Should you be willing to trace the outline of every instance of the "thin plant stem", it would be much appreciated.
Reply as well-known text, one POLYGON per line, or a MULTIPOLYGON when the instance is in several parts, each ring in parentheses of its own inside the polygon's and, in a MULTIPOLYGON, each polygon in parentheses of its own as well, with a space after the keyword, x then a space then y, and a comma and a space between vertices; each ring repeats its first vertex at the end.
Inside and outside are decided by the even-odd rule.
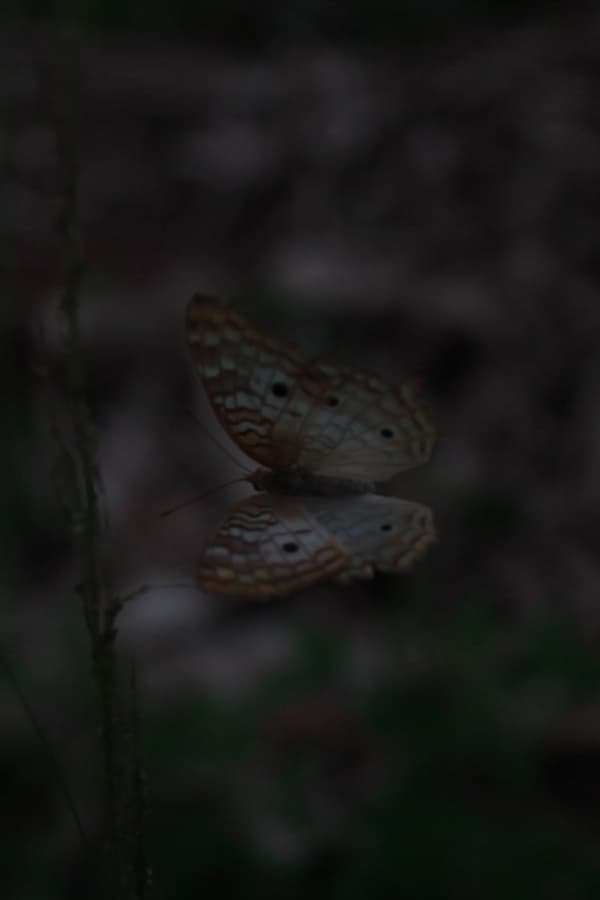
POLYGON ((71 530, 80 555, 81 574, 78 588, 90 637, 94 677, 98 688, 105 777, 110 896, 122 900, 142 900, 147 894, 148 881, 142 829, 143 809, 141 798, 141 763, 131 735, 137 733, 137 706, 122 692, 116 645, 117 620, 123 601, 108 589, 102 555, 102 547, 106 526, 102 510, 102 493, 96 434, 87 397, 86 363, 80 324, 80 312, 85 265, 80 226, 78 189, 80 158, 78 142, 80 131, 81 35, 72 4, 63 0, 56 96, 56 126, 58 161, 61 186, 61 203, 58 228, 63 257, 63 270, 60 309, 64 330, 64 350, 68 383, 73 447, 67 458, 72 460, 76 496, 70 507, 71 530))

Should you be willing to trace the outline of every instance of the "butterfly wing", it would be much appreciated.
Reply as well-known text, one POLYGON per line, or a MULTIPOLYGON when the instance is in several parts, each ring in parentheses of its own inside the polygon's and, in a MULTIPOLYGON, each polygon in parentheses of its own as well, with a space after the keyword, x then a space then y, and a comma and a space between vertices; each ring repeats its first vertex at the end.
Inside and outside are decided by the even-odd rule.
POLYGON ((400 572, 407 570, 426 550, 435 538, 431 509, 395 498, 367 495, 342 498, 292 498, 273 494, 263 493, 245 499, 230 511, 210 546, 206 549, 198 570, 198 581, 201 587, 211 592, 261 598, 285 594, 321 581, 334 579, 342 582, 372 577, 375 571, 400 572))
POLYGON ((308 363, 299 351, 292 347, 275 341, 257 331, 243 316, 218 299, 196 294, 188 304, 186 320, 187 336, 193 360, 201 376, 213 409, 228 434, 249 457, 270 468, 289 468, 297 462, 303 443, 302 422, 325 388, 316 378, 306 377, 308 363))
POLYGON ((394 497, 367 494, 342 498, 311 497, 305 499, 306 513, 323 529, 327 531, 345 551, 348 557, 346 565, 336 577, 338 581, 347 582, 359 578, 371 578, 377 572, 395 574, 410 570, 416 561, 424 555, 436 538, 432 510, 426 506, 394 497))
POLYGON ((254 460, 271 468, 298 467, 320 475, 383 482, 401 471, 427 461, 433 445, 434 431, 430 414, 420 398, 416 382, 409 379, 397 388, 391 388, 375 377, 362 372, 316 362, 311 363, 296 349, 266 337, 249 324, 245 318, 219 300, 198 294, 193 297, 187 308, 187 333, 191 352, 214 410, 228 434, 254 460))
POLYGON ((367 478, 373 482, 387 481, 400 472, 421 464, 430 458, 435 436, 431 415, 421 396, 417 379, 407 379, 394 389, 371 374, 320 364, 315 368, 331 377, 326 393, 311 410, 304 425, 304 439, 297 464, 318 475, 355 479, 367 478))
POLYGON ((198 570, 198 582, 201 587, 210 592, 262 598, 284 594, 335 575, 347 564, 347 554, 326 528, 310 520, 300 499, 264 493, 244 499, 229 512, 209 547, 205 551, 198 570))

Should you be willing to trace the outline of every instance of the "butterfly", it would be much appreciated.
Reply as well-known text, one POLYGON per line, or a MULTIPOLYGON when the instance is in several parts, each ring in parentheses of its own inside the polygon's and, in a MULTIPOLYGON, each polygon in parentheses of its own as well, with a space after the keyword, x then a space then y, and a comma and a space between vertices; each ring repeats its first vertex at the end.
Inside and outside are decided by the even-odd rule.
POLYGON ((296 348, 266 336, 221 299, 195 294, 186 308, 186 332, 191 355, 216 416, 235 444, 261 466, 246 477, 260 493, 244 499, 231 509, 204 553, 198 567, 198 584, 207 591, 261 598, 282 595, 317 582, 331 579, 342 583, 373 576, 376 571, 397 573, 409 569, 435 539, 432 511, 426 506, 375 493, 378 484, 429 459, 435 435, 430 412, 420 397, 418 382, 410 378, 393 388, 367 372, 308 359, 296 348))

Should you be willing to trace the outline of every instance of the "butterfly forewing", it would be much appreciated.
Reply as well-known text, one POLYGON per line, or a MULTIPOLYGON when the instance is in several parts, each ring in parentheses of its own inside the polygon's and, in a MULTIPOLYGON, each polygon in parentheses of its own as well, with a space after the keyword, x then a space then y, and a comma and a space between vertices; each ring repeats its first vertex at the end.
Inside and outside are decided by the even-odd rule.
POLYGON ((220 301, 195 294, 187 309, 187 335, 193 359, 201 376, 212 407, 229 435, 248 456, 268 467, 280 464, 279 457, 285 457, 283 449, 279 452, 273 440, 273 426, 280 419, 288 398, 288 386, 297 384, 303 360, 292 348, 285 348, 256 331, 243 317, 220 301))
POLYGON ((406 469, 427 461, 433 444, 434 431, 429 412, 419 396, 416 384, 409 380, 397 388, 390 388, 377 378, 368 374, 318 362, 310 362, 296 349, 273 340, 260 333, 239 314, 218 299, 197 295, 190 302, 187 313, 187 335, 194 361, 201 375, 212 406, 227 432, 244 452, 264 466, 282 469, 296 467, 327 476, 383 481, 406 469))
POLYGON ((434 433, 429 412, 419 395, 419 389, 415 380, 407 380, 398 388, 392 389, 374 376, 358 371, 338 369, 334 381, 319 405, 314 407, 306 423, 304 440, 298 462, 300 466, 320 475, 361 479, 367 477, 374 482, 387 481, 400 472, 426 461, 430 455, 433 444, 434 433))

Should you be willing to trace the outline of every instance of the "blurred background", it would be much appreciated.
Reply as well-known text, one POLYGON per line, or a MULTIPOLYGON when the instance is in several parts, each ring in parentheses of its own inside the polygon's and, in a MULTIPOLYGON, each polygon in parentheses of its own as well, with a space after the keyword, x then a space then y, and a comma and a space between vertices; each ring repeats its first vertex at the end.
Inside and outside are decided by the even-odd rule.
MULTIPOLYGON (((87 266, 82 317, 109 525, 104 551, 116 590, 153 587, 126 607, 120 623, 120 649, 137 659, 143 757, 148 787, 148 844, 158 897, 184 899, 215 892, 248 898, 518 898, 556 900, 597 896, 600 884, 600 563, 598 559, 600 410, 600 12, 596 4, 401 2, 206 4, 82 0, 81 220, 87 266), (225 296, 264 329, 315 356, 375 371, 391 383, 408 373, 423 377, 440 434, 432 462, 395 480, 394 493, 432 506, 440 539, 412 574, 344 587, 323 585, 266 606, 211 597, 192 587, 199 552, 240 490, 226 489, 163 521, 160 511, 240 473, 186 410, 229 447, 188 361, 183 328, 184 305, 195 289, 225 296)), ((75 585, 80 577, 61 507, 69 488, 61 480, 51 426, 61 417, 57 153, 54 132, 56 28, 50 3, 7 0, 0 15, 0 239, 3 436, 0 565, 4 589, 0 648, 58 757, 94 848, 102 838, 98 718, 87 637, 75 585), (59 376, 40 381, 44 365, 59 376)), ((4 897, 31 900, 100 896, 99 857, 82 846, 50 756, 38 740, 15 686, 2 668, 0 687, 1 875, 4 897)))

